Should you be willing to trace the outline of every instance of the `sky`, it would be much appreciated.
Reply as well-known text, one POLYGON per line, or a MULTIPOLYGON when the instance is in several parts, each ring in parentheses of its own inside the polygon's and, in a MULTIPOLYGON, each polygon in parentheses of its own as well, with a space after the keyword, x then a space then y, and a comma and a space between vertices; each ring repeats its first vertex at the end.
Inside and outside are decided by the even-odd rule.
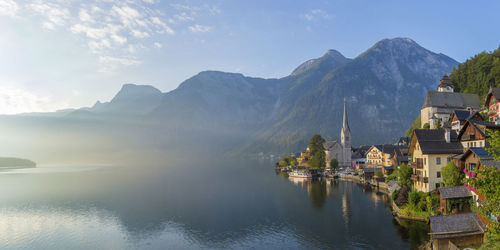
POLYGON ((241 73, 252 77, 277 78, 288 75, 293 69, 306 60, 319 57, 329 49, 336 49, 347 57, 354 58, 383 38, 407 37, 433 52, 446 54, 461 63, 481 51, 492 51, 500 45, 497 12, 500 2, 494 1, 416 1, 320 0, 212 0, 125 0, 121 1, 99 0, 78 1, 74 0, 0 0, 0 114, 13 114, 27 112, 45 112, 93 105, 97 100, 109 101, 125 83, 145 84, 152 85, 164 92, 172 91, 183 81, 203 70, 216 70, 241 73))

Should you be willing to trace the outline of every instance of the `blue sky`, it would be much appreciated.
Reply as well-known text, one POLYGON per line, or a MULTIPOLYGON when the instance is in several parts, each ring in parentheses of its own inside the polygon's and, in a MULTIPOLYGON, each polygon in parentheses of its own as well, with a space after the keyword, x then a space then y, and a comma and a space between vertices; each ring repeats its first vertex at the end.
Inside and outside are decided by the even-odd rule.
POLYGON ((336 49, 348 57, 355 57, 381 39, 407 36, 431 51, 445 54, 461 62, 477 53, 496 49, 500 43, 496 11, 500 8, 500 3, 491 1, 359 1, 355 0, 329 1, 259 1, 218 0, 210 1, 183 0, 175 1, 158 0, 116 1, 102 0, 76 1, 0 0, 0 113, 15 113, 37 111, 51 111, 63 108, 89 106, 98 100, 109 101, 124 83, 151 84, 163 91, 169 91, 175 88, 184 80, 203 70, 221 70, 259 77, 284 77, 305 60, 321 56, 327 49, 336 49))

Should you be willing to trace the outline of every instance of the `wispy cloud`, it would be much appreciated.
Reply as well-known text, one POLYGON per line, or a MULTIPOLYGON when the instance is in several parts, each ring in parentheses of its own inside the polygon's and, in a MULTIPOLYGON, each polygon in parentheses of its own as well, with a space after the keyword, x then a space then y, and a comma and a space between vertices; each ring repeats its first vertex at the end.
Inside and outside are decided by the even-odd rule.
POLYGON ((189 30, 194 33, 203 33, 208 32, 212 30, 212 27, 208 26, 200 25, 198 24, 196 24, 192 26, 189 26, 189 30))
POLYGON ((0 0, 0 16, 8 16, 13 17, 17 15, 17 12, 19 8, 15 1, 9 0, 0 0))
POLYGON ((324 19, 330 19, 331 17, 331 15, 324 11, 320 9, 313 9, 315 10, 311 10, 301 15, 301 17, 305 19, 306 20, 310 21, 324 19))
POLYGON ((154 46, 157 48, 161 48, 164 46, 162 44, 158 42, 154 42, 154 46))
POLYGON ((199 24, 188 24, 195 22, 202 11, 206 15, 215 15, 221 12, 217 7, 208 5, 196 6, 177 4, 171 4, 169 9, 158 9, 156 4, 159 0, 144 0, 110 1, 106 0, 74 1, 49 0, 45 1, 37 0, 27 0, 22 5, 10 0, 0 0, 0 15, 7 16, 17 16, 23 10, 27 16, 38 17, 41 27, 48 30, 66 30, 73 34, 81 37, 91 53, 95 54, 98 61, 102 66, 101 72, 119 68, 119 66, 131 66, 141 64, 140 52, 149 49, 147 45, 151 48, 162 48, 152 41, 148 42, 144 39, 157 39, 161 36, 171 36, 176 34, 176 29, 186 29, 194 33, 202 33, 211 31, 212 27, 199 24))
POLYGON ((53 100, 50 96, 43 96, 29 91, 21 88, 15 88, 0 86, 0 114, 15 114, 27 112, 40 112, 51 111, 68 107, 68 103, 64 102, 57 102, 53 100))

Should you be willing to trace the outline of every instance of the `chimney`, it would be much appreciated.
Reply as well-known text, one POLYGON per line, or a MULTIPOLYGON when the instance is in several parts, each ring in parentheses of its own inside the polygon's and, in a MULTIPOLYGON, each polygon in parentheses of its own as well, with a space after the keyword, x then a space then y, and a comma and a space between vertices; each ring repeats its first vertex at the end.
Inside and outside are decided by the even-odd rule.
POLYGON ((451 132, 449 128, 445 128, 444 131, 444 135, 446 143, 450 143, 451 139, 451 132))

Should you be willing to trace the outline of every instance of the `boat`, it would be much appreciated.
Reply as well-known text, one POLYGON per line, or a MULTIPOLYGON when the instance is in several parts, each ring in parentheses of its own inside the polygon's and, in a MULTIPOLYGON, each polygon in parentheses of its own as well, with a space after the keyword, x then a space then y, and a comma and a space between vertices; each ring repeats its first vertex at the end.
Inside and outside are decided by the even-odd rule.
POLYGON ((292 171, 289 175, 289 177, 294 178, 312 178, 312 176, 310 172, 306 171, 292 171))

